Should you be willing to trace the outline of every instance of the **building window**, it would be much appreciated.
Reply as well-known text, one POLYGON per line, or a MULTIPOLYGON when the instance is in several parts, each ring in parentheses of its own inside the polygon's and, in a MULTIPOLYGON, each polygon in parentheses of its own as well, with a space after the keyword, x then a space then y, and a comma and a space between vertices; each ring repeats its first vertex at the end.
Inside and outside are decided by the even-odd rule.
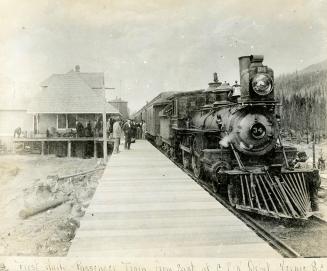
POLYGON ((64 114, 58 114, 57 117, 57 129, 66 129, 66 115, 64 114))
POLYGON ((76 128, 76 115, 74 115, 68 114, 67 116, 68 128, 76 128))

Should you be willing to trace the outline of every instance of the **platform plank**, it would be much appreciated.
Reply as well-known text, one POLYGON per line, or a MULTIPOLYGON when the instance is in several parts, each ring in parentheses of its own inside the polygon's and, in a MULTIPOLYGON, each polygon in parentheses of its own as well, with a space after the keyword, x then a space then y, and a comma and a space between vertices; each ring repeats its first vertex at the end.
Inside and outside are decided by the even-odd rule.
POLYGON ((142 257, 281 257, 278 253, 260 238, 241 221, 232 214, 205 191, 171 161, 146 141, 139 140, 133 145, 131 150, 123 150, 118 154, 111 157, 109 161, 95 193, 69 250, 68 256, 80 256, 142 257))

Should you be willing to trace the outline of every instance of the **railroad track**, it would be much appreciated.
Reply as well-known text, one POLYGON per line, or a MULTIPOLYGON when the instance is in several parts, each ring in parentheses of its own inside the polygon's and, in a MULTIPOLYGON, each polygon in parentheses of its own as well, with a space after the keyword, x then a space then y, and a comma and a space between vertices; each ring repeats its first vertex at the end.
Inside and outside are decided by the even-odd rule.
MULTIPOLYGON (((259 219, 254 218, 247 213, 241 212, 231 206, 227 200, 221 196, 213 192, 211 185, 195 177, 191 171, 185 168, 180 164, 175 161, 170 159, 166 153, 162 149, 156 148, 160 151, 165 155, 172 161, 182 170, 196 182, 213 197, 227 209, 240 219, 249 227, 259 236, 268 243, 275 249, 284 257, 288 258, 309 257, 320 257, 316 255, 311 255, 306 253, 302 253, 297 249, 292 248, 288 243, 279 238, 277 234, 274 234, 270 231, 265 226, 259 219)), ((318 224, 325 228, 327 234, 327 223, 323 220, 316 216, 312 216, 308 221, 318 224)), ((275 220, 275 223, 278 227, 280 221, 275 220)))
POLYGON ((301 255, 294 250, 284 242, 264 229, 257 221, 248 215, 244 213, 239 212, 234 208, 222 197, 213 192, 211 188, 205 183, 192 175, 191 171, 187 170, 177 163, 174 163, 185 172, 204 189, 227 209, 240 219, 249 227, 253 230, 263 239, 267 242, 273 247, 283 256, 288 258, 301 257, 301 255))

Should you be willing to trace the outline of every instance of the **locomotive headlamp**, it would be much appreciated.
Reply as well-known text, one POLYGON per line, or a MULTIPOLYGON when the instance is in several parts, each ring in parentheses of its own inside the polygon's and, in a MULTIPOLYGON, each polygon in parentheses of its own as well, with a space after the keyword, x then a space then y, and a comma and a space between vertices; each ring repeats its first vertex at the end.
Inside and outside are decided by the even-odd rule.
POLYGON ((252 80, 252 88, 256 94, 263 96, 269 94, 272 90, 273 87, 271 78, 268 75, 264 74, 256 74, 252 80))

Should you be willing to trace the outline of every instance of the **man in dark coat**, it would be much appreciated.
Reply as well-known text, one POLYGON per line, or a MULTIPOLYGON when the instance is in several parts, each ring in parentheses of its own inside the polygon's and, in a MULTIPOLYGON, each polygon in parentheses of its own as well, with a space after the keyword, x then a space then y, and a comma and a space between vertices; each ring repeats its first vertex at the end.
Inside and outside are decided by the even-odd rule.
POLYGON ((102 117, 100 117, 96 120, 95 127, 95 136, 98 137, 102 137, 103 135, 102 121, 102 117))
POLYGON ((133 140, 134 140, 133 144, 134 143, 137 136, 137 126, 135 121, 131 121, 132 136, 131 134, 133 140))
POLYGON ((76 121, 76 129, 77 137, 84 137, 85 135, 85 130, 83 125, 80 121, 76 121))
POLYGON ((126 123, 124 124, 123 129, 125 137, 125 149, 130 149, 130 148, 132 133, 131 121, 128 119, 126 123))
POLYGON ((92 127, 90 121, 88 121, 85 129, 85 136, 88 137, 92 137, 93 135, 92 127))

